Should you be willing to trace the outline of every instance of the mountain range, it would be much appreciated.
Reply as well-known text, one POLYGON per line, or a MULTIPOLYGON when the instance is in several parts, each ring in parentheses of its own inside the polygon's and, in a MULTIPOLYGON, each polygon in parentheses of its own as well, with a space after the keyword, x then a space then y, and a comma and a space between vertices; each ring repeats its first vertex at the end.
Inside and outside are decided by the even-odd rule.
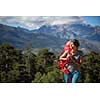
POLYGON ((71 39, 75 38, 79 40, 81 44, 80 49, 82 49, 84 51, 92 50, 96 52, 100 52, 100 26, 96 26, 94 27, 90 25, 84 24, 72 24, 52 25, 43 25, 39 28, 38 29, 30 30, 20 27, 14 27, 6 25, 0 24, 0 44, 7 43, 8 43, 15 47, 23 50, 29 46, 31 44, 34 50, 36 49, 43 48, 48 48, 52 51, 57 52, 62 50, 66 42, 71 39))

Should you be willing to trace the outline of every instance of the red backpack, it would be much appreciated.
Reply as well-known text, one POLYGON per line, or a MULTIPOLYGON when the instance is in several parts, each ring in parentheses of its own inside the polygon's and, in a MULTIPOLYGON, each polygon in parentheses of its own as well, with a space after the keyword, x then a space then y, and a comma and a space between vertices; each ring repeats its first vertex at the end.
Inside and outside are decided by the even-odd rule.
POLYGON ((64 50, 63 48, 63 52, 67 50, 68 50, 69 53, 71 50, 70 46, 71 42, 71 40, 69 41, 65 44, 64 50))
MULTIPOLYGON (((67 64, 69 64, 70 60, 70 58, 69 58, 65 61, 59 60, 58 63, 58 65, 64 73, 69 74, 69 70, 64 66, 67 64)), ((62 55, 67 49, 68 53, 71 53, 71 50, 70 45, 71 41, 68 41, 65 46, 63 50, 62 55)))

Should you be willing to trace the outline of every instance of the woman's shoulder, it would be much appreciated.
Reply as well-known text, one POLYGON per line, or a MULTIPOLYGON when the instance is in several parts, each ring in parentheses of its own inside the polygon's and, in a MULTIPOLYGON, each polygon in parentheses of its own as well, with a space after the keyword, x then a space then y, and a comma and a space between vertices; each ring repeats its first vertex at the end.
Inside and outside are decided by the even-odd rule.
POLYGON ((82 50, 78 50, 78 55, 83 56, 84 54, 82 50))

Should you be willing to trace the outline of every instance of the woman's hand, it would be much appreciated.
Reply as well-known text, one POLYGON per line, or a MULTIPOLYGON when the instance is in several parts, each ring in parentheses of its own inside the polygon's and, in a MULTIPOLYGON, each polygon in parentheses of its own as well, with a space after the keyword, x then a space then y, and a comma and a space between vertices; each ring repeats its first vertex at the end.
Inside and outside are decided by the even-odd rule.
POLYGON ((68 53, 67 56, 67 58, 72 58, 72 54, 68 53))
POLYGON ((71 61, 78 66, 80 66, 82 64, 83 60, 82 56, 81 58, 80 56, 79 62, 74 58, 71 56, 70 57, 71 61))

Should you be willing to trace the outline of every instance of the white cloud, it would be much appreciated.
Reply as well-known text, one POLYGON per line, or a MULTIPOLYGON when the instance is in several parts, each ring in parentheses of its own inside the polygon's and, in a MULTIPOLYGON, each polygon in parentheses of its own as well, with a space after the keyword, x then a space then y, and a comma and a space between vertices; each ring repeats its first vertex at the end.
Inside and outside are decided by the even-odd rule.
POLYGON ((83 17, 73 16, 0 16, 0 23, 1 23, 14 26, 20 26, 25 28, 32 29, 38 28, 42 25, 47 24, 51 25, 64 24, 78 23, 82 23, 85 21, 81 18, 83 17))

